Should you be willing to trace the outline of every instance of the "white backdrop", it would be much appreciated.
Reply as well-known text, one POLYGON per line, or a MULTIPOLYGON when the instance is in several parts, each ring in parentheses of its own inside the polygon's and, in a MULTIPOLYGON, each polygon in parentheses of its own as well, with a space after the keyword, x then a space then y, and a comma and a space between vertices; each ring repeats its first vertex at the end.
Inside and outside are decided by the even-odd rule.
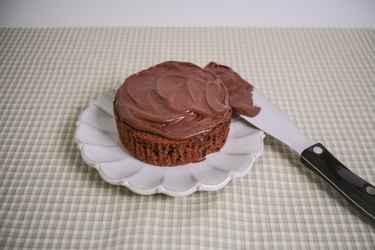
POLYGON ((207 26, 223 26, 292 27, 328 27, 375 28, 375 0, 264 0, 260 1, 248 0, 137 0, 109 0, 105 1, 95 0, 65 0, 61 1, 45 0, 0 0, 0 27, 57 27, 96 26, 207 26))

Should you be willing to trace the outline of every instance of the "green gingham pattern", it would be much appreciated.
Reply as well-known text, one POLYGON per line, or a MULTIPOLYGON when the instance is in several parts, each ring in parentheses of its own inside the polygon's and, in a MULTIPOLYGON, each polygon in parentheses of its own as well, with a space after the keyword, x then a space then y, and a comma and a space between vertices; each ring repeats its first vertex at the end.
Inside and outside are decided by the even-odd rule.
POLYGON ((113 86, 121 84, 127 75, 165 60, 190 61, 202 66, 211 61, 229 65, 269 96, 314 142, 321 141, 347 166, 370 182, 375 184, 375 30, 357 29, 302 29, 236 28, 55 28, 49 29, 0 29, 0 248, 71 249, 302 249, 375 249, 375 227, 355 210, 332 188, 300 163, 297 155, 277 141, 267 136, 263 154, 255 163, 250 175, 232 181, 222 190, 215 192, 198 192, 188 197, 174 198, 163 195, 139 196, 123 187, 111 185, 102 180, 97 172, 84 163, 74 141, 74 132, 78 116, 92 100, 113 86))

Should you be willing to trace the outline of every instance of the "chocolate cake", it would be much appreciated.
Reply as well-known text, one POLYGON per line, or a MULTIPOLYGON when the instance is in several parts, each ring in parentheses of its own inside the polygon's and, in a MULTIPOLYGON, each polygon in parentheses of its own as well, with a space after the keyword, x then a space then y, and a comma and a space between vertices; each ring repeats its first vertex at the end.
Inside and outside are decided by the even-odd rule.
POLYGON ((223 82, 218 76, 191 63, 184 62, 168 61, 139 72, 128 77, 117 91, 114 103, 114 112, 120 139, 126 150, 136 158, 147 163, 160 166, 175 166, 204 160, 207 154, 219 151, 226 141, 228 135, 232 111, 229 102, 228 92, 223 82))

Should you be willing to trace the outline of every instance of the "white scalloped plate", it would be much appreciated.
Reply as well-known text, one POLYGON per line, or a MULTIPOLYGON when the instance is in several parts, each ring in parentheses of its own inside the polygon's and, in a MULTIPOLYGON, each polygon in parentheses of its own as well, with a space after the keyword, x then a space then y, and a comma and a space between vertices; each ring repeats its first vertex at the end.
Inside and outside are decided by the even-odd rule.
POLYGON ((248 174, 256 159, 262 154, 264 133, 248 124, 240 117, 232 119, 229 135, 226 143, 220 152, 207 155, 205 161, 174 167, 159 167, 147 164, 132 157, 123 147, 119 140, 113 112, 113 103, 116 91, 112 88, 97 99, 80 114, 75 133, 75 139, 84 161, 90 166, 94 167, 105 181, 117 185, 123 185, 135 193, 143 195, 149 195, 157 193, 163 193, 170 196, 186 196, 200 190, 211 191, 219 190, 234 178, 241 177, 248 174))

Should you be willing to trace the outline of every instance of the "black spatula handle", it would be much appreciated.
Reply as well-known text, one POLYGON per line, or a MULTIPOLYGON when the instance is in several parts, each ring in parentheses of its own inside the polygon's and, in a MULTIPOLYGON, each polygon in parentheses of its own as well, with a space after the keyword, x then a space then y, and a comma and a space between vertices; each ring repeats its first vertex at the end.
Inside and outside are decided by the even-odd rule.
POLYGON ((312 170, 325 180, 331 185, 358 210, 366 216, 370 218, 375 222, 375 187, 367 181, 358 176, 346 167, 338 160, 321 144, 318 143, 304 150, 301 155, 301 162, 312 170))

